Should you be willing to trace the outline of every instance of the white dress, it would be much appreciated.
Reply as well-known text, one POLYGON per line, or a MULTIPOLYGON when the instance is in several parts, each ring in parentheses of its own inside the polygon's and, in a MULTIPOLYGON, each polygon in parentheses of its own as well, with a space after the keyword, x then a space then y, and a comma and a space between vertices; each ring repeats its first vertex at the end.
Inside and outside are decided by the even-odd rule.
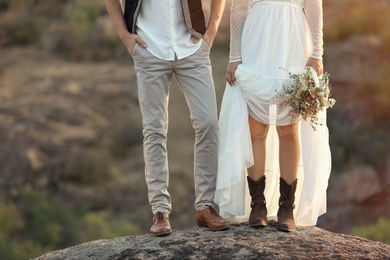
MULTIPOLYGON (((231 15, 231 33, 230 62, 242 61, 235 73, 237 79, 234 88, 227 84, 222 103, 219 122, 219 153, 215 203, 219 205, 221 215, 234 223, 244 222, 248 220, 250 209, 250 198, 246 181, 247 169, 253 165, 253 158, 248 119, 248 115, 263 123, 270 125, 266 148, 266 185, 265 194, 268 213, 268 219, 277 219, 279 192, 279 167, 278 138, 275 125, 288 125, 298 120, 289 116, 290 107, 284 101, 277 98, 277 93, 282 90, 282 85, 288 76, 288 71, 303 69, 310 57, 321 59, 323 54, 322 13, 322 0, 232 0, 231 15)), ((294 217, 297 225, 315 225, 319 216, 326 212, 326 191, 331 168, 331 160, 326 122, 326 111, 319 115, 321 124, 315 132, 307 121, 299 121, 300 132, 301 158, 298 173, 298 183, 295 199, 294 217)))

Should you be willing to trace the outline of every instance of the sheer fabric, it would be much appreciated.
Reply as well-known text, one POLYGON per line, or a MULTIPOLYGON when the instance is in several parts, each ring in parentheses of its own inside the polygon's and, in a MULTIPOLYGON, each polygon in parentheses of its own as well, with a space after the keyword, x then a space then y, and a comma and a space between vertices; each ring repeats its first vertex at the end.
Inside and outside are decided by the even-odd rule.
MULTIPOLYGON (((296 5, 304 8, 306 16, 307 24, 310 29, 311 35, 311 40, 313 44, 313 50, 311 56, 318 59, 321 59, 323 54, 323 23, 322 0, 259 0, 232 0, 231 10, 230 44, 230 62, 239 61, 241 60, 241 56, 240 52, 241 48, 241 38, 244 24, 251 6, 261 2, 265 3, 269 2, 277 4, 276 3, 296 5)), ((260 24, 260 22, 254 22, 254 26, 260 24)), ((269 17, 266 13, 265 17, 269 17)))
MULTIPOLYGON (((293 72, 304 68, 309 57, 322 58, 323 49, 322 34, 322 0, 251 1, 243 0, 233 0, 231 16, 231 42, 230 61, 242 61, 235 73, 237 80, 235 86, 231 87, 227 84, 222 102, 219 125, 219 152, 217 186, 215 201, 219 206, 221 215, 233 222, 247 221, 249 214, 250 199, 246 181, 247 169, 253 165, 253 158, 248 119, 248 115, 263 123, 270 125, 267 141, 266 176, 266 186, 265 193, 269 219, 276 219, 279 195, 279 145, 275 125, 288 125, 300 119, 289 115, 290 108, 284 99, 279 98, 277 93, 281 93, 283 83, 288 77, 287 71, 293 72)), ((316 225, 318 216, 326 212, 326 192, 331 166, 331 162, 326 121, 326 111, 318 115, 322 124, 315 132, 307 121, 299 122, 301 151, 301 160, 298 173, 298 185, 296 195, 294 215, 297 225, 316 225)))

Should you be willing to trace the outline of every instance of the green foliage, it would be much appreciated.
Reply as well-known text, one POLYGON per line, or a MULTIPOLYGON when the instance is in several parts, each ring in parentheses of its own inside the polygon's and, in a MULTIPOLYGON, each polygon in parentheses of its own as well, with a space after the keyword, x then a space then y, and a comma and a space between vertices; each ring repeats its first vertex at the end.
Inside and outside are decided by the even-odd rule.
POLYGON ((21 45, 29 45, 34 44, 40 41, 43 35, 49 34, 52 43, 50 49, 55 52, 67 58, 74 60, 94 60, 109 59, 114 56, 115 57, 127 56, 126 51, 114 29, 105 30, 106 22, 104 20, 99 21, 103 14, 107 14, 104 7, 104 2, 92 0, 53 0, 49 1, 43 0, 16 0, 12 1, 0 0, 0 11, 4 11, 0 17, 0 46, 21 45))
POLYGON ((27 13, 22 11, 15 12, 9 12, 5 14, 0 16, 0 23, 1 27, 0 32, 1 39, 0 40, 0 45, 5 46, 14 44, 19 45, 24 45, 33 43, 37 40, 39 35, 40 25, 39 21, 35 19, 27 13))
POLYGON ((62 236, 65 232, 65 228, 76 221, 77 217, 67 210, 67 208, 62 205, 51 200, 47 200, 42 193, 36 191, 26 192, 24 198, 25 204, 25 210, 28 217, 28 222, 24 231, 28 234, 29 239, 38 243, 52 248, 58 246, 67 246, 67 237, 62 236))
POLYGON ((67 58, 78 60, 93 60, 106 59, 111 57, 116 53, 118 48, 121 44, 119 38, 114 30, 113 30, 108 33, 102 31, 103 29, 99 23, 99 18, 101 15, 103 8, 101 4, 96 3, 96 1, 91 0, 85 1, 75 1, 69 4, 62 17, 61 26, 62 36, 59 40, 59 46, 56 51, 60 53, 65 53, 67 58))
POLYGON ((31 241, 23 241, 15 236, 25 228, 25 224, 21 216, 18 212, 14 204, 10 203, 6 203, 0 202, 0 254, 2 257, 2 259, 27 259, 31 257, 31 255, 38 255, 43 252, 39 246, 35 243, 31 241))
POLYGON ((125 158, 134 146, 142 144, 143 139, 142 132, 142 126, 141 121, 140 114, 132 110, 130 119, 124 122, 118 123, 116 127, 112 129, 111 138, 109 145, 109 149, 112 155, 119 158, 125 158))
POLYGON ((42 30, 47 29, 53 17, 58 17, 58 13, 61 13, 64 5, 64 0, 43 1, 25 0, 14 0, 12 1, 0 0, 0 9, 5 11, 0 17, 0 46, 17 45, 25 45, 32 44, 38 41, 42 30))
POLYGON ((88 241, 105 238, 111 238, 121 236, 139 234, 138 228, 122 217, 118 216, 111 216, 106 212, 93 212, 86 209, 75 209, 65 204, 38 191, 29 191, 24 194, 18 202, 19 208, 18 210, 13 203, 0 203, 0 254, 3 259, 27 259, 38 256, 48 251, 56 250, 88 241))
POLYGON ((0 12, 1 10, 5 10, 9 7, 10 1, 10 0, 0 0, 0 12))
MULTIPOLYGON (((332 152, 332 170, 337 172, 356 167, 356 165, 368 164, 373 166, 377 169, 382 169, 386 166, 384 164, 389 153, 389 149, 388 145, 390 142, 389 130, 390 124, 388 120, 381 122, 373 121, 372 114, 373 116, 372 106, 365 104, 365 106, 370 108, 362 120, 366 120, 364 122, 358 125, 351 125, 351 121, 344 118, 337 118, 337 112, 329 110, 329 118, 333 117, 329 124, 331 135, 330 143, 332 152), (370 150, 366 148, 370 146, 370 150)), ((380 112, 383 114, 389 114, 389 110, 380 112)), ((359 106, 362 103, 359 99, 359 106)))
POLYGON ((63 8, 66 0, 54 0, 50 1, 38 0, 16 0, 10 1, 4 0, 0 0, 0 11, 2 10, 6 11, 0 17, 0 46, 17 45, 25 45, 32 44, 37 42, 43 30, 47 29, 52 22, 53 18, 57 18, 63 11, 63 8))
POLYGON ((47 251, 35 243, 31 241, 22 241, 18 239, 10 238, 11 239, 1 240, 0 238, 0 255, 2 259, 13 260, 22 260, 29 259, 33 256, 38 256, 42 254, 47 251))
POLYGON ((113 139, 111 142, 110 147, 109 147, 111 152, 115 157, 124 158, 128 153, 128 147, 117 139, 113 139))
POLYGON ((72 153, 66 162, 62 175, 62 179, 65 181, 70 181, 77 184, 84 185, 96 185, 100 184, 105 183, 111 179, 112 173, 110 167, 112 163, 110 157, 106 151, 97 148, 94 150, 87 150, 77 153, 72 153))
POLYGON ((382 242, 390 245, 390 219, 388 219, 380 218, 375 224, 366 226, 361 226, 354 229, 354 233, 359 236, 372 240, 382 242))
POLYGON ((94 24, 99 16, 99 6, 90 1, 78 1, 78 3, 73 4, 69 6, 64 13, 64 19, 66 22, 69 35, 72 41, 76 41, 78 43, 82 45, 87 45, 93 33, 93 28, 94 24))
POLYGON ((20 218, 14 205, 10 204, 0 203, 0 224, 1 222, 0 229, 0 239, 1 239, 7 236, 11 231, 19 229, 22 227, 22 222, 20 218))
POLYGON ((130 223, 125 219, 121 218, 110 219, 106 212, 98 212, 96 213, 90 213, 86 214, 82 220, 76 225, 77 229, 82 230, 82 232, 77 232, 77 236, 75 239, 78 243, 82 243, 91 240, 91 238, 102 238, 106 239, 123 236, 140 233, 134 225, 130 223))
POLYGON ((93 0, 81 0, 83 1, 78 0, 80 1, 75 1, 69 5, 69 7, 65 10, 64 15, 65 20, 72 22, 74 25, 87 23, 92 24, 96 21, 100 14, 100 6, 93 0))

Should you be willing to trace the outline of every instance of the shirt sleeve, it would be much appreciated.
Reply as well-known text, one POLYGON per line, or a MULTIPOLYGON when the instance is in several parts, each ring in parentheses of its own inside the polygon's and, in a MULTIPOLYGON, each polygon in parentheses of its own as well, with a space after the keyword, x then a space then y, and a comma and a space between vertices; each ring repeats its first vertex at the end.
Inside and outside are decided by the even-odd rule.
POLYGON ((318 59, 322 59, 323 53, 324 52, 323 47, 323 11, 322 0, 306 0, 304 6, 306 18, 310 32, 312 42, 313 46, 313 50, 311 56, 312 57, 318 59))
POLYGON ((231 8, 230 25, 230 47, 229 62, 241 61, 241 53, 240 55, 242 33, 244 24, 249 11, 250 7, 251 0, 232 0, 231 8))

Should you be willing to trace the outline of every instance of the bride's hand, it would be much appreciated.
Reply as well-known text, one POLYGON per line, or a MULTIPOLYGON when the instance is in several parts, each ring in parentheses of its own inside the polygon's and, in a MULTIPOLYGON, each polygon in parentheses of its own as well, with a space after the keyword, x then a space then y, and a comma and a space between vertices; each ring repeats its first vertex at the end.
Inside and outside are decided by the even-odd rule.
POLYGON ((235 80, 236 82, 235 72, 238 66, 239 65, 243 62, 239 61, 237 62, 233 62, 229 63, 227 68, 226 75, 226 79, 230 86, 234 86, 235 80))
POLYGON ((318 59, 310 57, 306 65, 307 67, 311 67, 316 71, 317 75, 318 76, 322 75, 324 70, 323 67, 323 61, 320 59, 318 59))

